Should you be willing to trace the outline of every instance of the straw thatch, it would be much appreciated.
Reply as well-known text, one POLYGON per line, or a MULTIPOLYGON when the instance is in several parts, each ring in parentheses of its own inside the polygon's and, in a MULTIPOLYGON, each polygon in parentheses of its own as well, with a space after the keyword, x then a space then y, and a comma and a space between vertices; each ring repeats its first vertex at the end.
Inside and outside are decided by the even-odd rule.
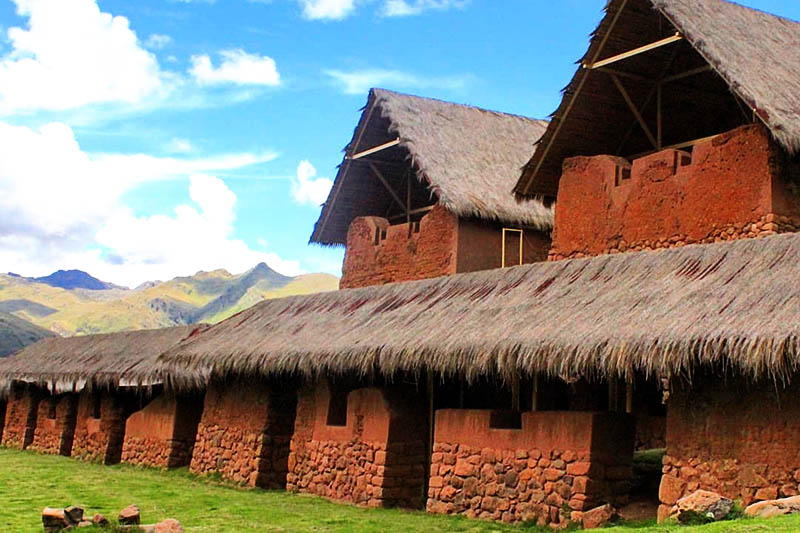
POLYGON ((346 155, 311 238, 312 242, 330 245, 344 244, 350 222, 357 216, 385 216, 393 206, 393 199, 368 166, 368 162, 376 163, 405 203, 407 175, 416 176, 412 194, 412 208, 421 208, 437 202, 461 217, 472 217, 514 225, 549 230, 553 224, 553 211, 534 199, 518 204, 510 192, 519 175, 519 170, 530 154, 530 147, 544 132, 547 122, 431 99, 401 94, 381 89, 372 89, 353 138, 345 150, 346 155), (398 138, 401 144, 362 159, 350 160, 350 156, 398 138))
MULTIPOLYGON (((800 150, 800 93, 796 90, 800 79, 800 24, 792 21, 722 0, 626 0, 612 0, 607 5, 605 17, 593 35, 590 46, 581 63, 607 58, 680 32, 686 40, 613 64, 612 68, 653 80, 664 78, 708 64, 714 70, 664 85, 664 146, 675 144, 727 131, 747 122, 760 119, 768 126, 776 140, 792 155, 800 150)), ((608 73, 580 68, 565 90, 562 102, 523 172, 515 191, 523 195, 541 194, 555 196, 563 160, 570 156, 606 154, 627 156, 653 149, 608 73)), ((652 131, 656 130, 656 104, 651 92, 652 85, 636 79, 621 78, 652 131)))
POLYGON ((107 387, 145 385, 154 385, 162 382, 164 378, 154 365, 159 355, 182 340, 200 332, 205 326, 182 326, 151 330, 127 331, 115 333, 68 337, 47 338, 27 347, 15 355, 0 361, 0 382, 17 380, 44 384, 56 391, 79 390, 86 385, 107 387))
POLYGON ((426 280, 266 301, 219 324, 168 351, 160 358, 166 366, 186 375, 204 376, 249 373, 382 373, 431 371, 443 374, 462 374, 472 378, 485 373, 547 373, 552 375, 593 377, 641 372, 651 375, 670 375, 690 370, 699 363, 720 363, 753 375, 788 376, 800 364, 800 289, 793 280, 800 278, 800 233, 753 240, 535 264, 426 280))

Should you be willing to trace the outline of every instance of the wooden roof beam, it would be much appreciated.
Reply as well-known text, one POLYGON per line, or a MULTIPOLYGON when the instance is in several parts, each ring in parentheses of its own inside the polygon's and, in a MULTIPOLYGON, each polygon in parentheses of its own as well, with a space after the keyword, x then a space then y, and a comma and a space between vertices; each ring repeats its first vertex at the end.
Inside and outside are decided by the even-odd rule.
POLYGON ((397 193, 396 193, 387 180, 380 171, 372 162, 367 162, 370 168, 379 180, 390 194, 394 201, 402 208, 404 213, 408 213, 408 208, 406 204, 402 201, 397 193))
POLYGON ((643 130, 656 150, 660 148, 658 141, 647 125, 643 117, 619 79, 615 74, 609 74, 631 110, 643 130))
POLYGON ((383 144, 360 152, 354 155, 350 156, 350 159, 357 160, 369 155, 379 152, 392 147, 396 146, 400 144, 400 139, 398 138, 383 144))
POLYGON ((635 56, 673 43, 678 41, 683 40, 683 36, 678 33, 674 35, 666 38, 611 57, 606 59, 583 65, 584 68, 592 70, 600 68, 635 56))

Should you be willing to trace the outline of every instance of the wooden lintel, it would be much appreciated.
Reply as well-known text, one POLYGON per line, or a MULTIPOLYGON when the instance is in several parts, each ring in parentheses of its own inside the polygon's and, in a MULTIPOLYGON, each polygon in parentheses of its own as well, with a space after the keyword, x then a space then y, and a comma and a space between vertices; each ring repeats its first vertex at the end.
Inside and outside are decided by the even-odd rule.
POLYGON ((657 140, 650 130, 641 114, 628 93, 617 76, 613 74, 609 74, 631 110, 645 133, 655 149, 659 149, 659 145, 657 140))
POLYGON ((676 81, 699 74, 713 70, 713 68, 709 64, 704 66, 700 67, 667 77, 662 80, 662 83, 668 83, 676 81))
POLYGON ((589 69, 597 69, 623 60, 676 42, 682 40, 683 36, 678 33, 674 35, 660 40, 608 58, 588 64, 584 64, 584 68, 589 69))
POLYGON ((383 185, 390 194, 399 207, 403 208, 404 214, 406 211, 406 206, 377 167, 373 163, 369 162, 368 164, 370 168, 383 185))
POLYGON ((398 138, 383 144, 360 152, 354 155, 350 156, 350 159, 357 160, 362 158, 368 155, 379 152, 386 149, 396 146, 400 143, 400 139, 398 138))

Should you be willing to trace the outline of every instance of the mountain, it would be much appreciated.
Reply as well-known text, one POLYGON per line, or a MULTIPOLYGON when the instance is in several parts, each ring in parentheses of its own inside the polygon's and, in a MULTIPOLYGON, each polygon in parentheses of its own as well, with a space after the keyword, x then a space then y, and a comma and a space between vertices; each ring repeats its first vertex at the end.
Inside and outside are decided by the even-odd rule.
MULTIPOLYGON (((0 310, 62 335, 86 334, 161 327, 202 322, 214 323, 224 319, 265 299, 338 289, 338 278, 327 274, 311 274, 294 277, 283 276, 262 263, 242 274, 233 275, 224 270, 197 273, 192 276, 180 277, 167 281, 146 282, 131 290, 107 284, 105 289, 90 288, 91 283, 82 283, 76 288, 56 286, 36 278, 29 278, 8 274, 0 274, 0 310)), ((87 274, 82 280, 96 279, 87 274)))
POLYGON ((80 270, 59 270, 46 277, 31 278, 34 281, 44 283, 51 286, 67 289, 75 289, 80 288, 90 290, 122 289, 123 288, 100 280, 80 270))
POLYGON ((0 358, 8 356, 29 345, 43 338, 54 336, 53 333, 18 317, 8 313, 0 312, 0 358))

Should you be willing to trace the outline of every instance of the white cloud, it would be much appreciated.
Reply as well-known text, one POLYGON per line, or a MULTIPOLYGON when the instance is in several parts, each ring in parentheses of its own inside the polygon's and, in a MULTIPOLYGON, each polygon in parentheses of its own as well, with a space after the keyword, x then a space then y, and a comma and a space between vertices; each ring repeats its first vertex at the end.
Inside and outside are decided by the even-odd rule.
POLYGON ((333 184, 333 181, 325 177, 315 178, 317 172, 313 165, 307 160, 302 160, 297 167, 296 179, 292 179, 292 185, 291 189, 293 198, 298 203, 319 206, 325 202, 333 184))
POLYGON ((308 19, 313 20, 340 20, 345 18, 351 14, 355 8, 355 0, 298 0, 303 9, 303 16, 308 19))
POLYGON ((264 251, 252 251, 244 242, 232 237, 236 197, 221 180, 205 175, 211 172, 236 169, 271 160, 275 154, 233 154, 201 158, 162 158, 141 154, 88 154, 81 149, 70 127, 60 123, 49 124, 37 130, 0 122, 0 144, 4 149, 0 162, 0 263, 4 269, 31 275, 46 274, 58 268, 80 268, 109 281, 125 285, 134 285, 150 279, 164 279, 205 269, 225 268, 241 272, 263 260, 277 270, 290 274, 299 273, 299 265, 264 251), (190 196, 194 205, 179 205, 170 216, 137 217, 124 203, 123 195, 144 183, 170 179, 187 179, 191 176, 190 196))
POLYGON ((154 55, 141 47, 126 18, 101 12, 94 0, 14 0, 17 6, 17 14, 28 19, 27 29, 16 27, 10 28, 7 33, 12 49, 0 58, 0 114, 34 110, 64 110, 96 103, 120 102, 129 103, 140 102, 165 88, 165 80, 154 55))
POLYGON ((189 153, 193 151, 194 147, 190 141, 186 139, 177 137, 172 139, 165 147, 166 151, 172 153, 189 153))
POLYGON ((460 8, 467 4, 467 0, 386 0, 384 5, 382 14, 388 17, 417 15, 429 10, 444 10, 452 8, 460 8))
POLYGON ((154 33, 147 38, 144 43, 145 47, 155 50, 160 50, 172 43, 172 39, 169 35, 159 34, 154 33))
POLYGON ((275 62, 271 57, 254 54, 249 54, 240 49, 233 49, 221 51, 222 62, 218 67, 214 67, 208 55, 196 55, 191 57, 192 66, 190 70, 191 75, 201 84, 210 85, 229 83, 240 85, 262 85, 275 86, 280 84, 280 77, 275 62))
POLYGON ((417 89, 434 88, 454 90, 464 88, 473 77, 469 75, 442 77, 425 77, 398 70, 376 69, 365 69, 346 72, 338 70, 328 70, 324 73, 332 78, 345 94, 354 94, 363 95, 372 87, 382 87, 402 89, 417 89))

